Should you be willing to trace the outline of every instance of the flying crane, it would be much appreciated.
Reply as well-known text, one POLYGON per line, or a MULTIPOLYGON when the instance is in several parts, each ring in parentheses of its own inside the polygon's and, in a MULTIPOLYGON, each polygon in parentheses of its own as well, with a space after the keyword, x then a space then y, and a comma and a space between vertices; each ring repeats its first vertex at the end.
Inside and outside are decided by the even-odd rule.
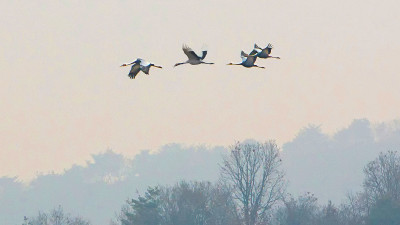
POLYGON ((121 67, 132 65, 131 69, 128 75, 131 79, 135 79, 135 78, 140 71, 144 72, 146 75, 150 75, 149 74, 150 67, 162 68, 162 67, 146 61, 140 58, 139 58, 132 62, 133 63, 125 64, 121 65, 121 67))
POLYGON ((188 58, 188 60, 184 62, 180 63, 177 63, 173 66, 175 67, 179 65, 188 64, 194 65, 203 64, 215 64, 206 62, 203 61, 207 54, 207 50, 203 50, 201 56, 197 55, 191 48, 186 45, 183 45, 182 47, 183 51, 186 55, 188 58))

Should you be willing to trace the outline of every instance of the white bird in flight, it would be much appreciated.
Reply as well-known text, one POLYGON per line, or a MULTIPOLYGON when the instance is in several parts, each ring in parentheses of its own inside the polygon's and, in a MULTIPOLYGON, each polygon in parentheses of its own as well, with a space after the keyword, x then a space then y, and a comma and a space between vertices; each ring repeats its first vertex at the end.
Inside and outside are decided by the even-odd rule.
POLYGON ((149 74, 150 67, 162 68, 162 67, 146 61, 142 59, 139 58, 134 61, 134 62, 128 64, 124 64, 120 66, 122 67, 132 65, 131 69, 128 75, 131 79, 135 79, 135 78, 139 72, 140 71, 144 72, 146 75, 150 75, 149 74))
POLYGON ((241 50, 241 54, 242 62, 240 63, 230 63, 226 65, 241 65, 248 68, 255 67, 256 67, 260 68, 265 69, 265 67, 262 67, 254 64, 257 58, 257 54, 247 54, 242 51, 241 50))
POLYGON ((278 57, 270 56, 273 46, 269 43, 266 48, 261 48, 256 44, 255 43, 253 51, 249 54, 252 55, 257 54, 257 57, 262 58, 273 58, 280 59, 280 57, 278 57))
POLYGON ((206 56, 207 54, 207 50, 203 50, 201 56, 197 55, 191 48, 186 45, 183 45, 182 48, 184 53, 187 55, 188 59, 187 61, 181 63, 177 63, 173 66, 175 67, 179 65, 186 64, 196 65, 201 64, 215 64, 213 63, 204 62, 203 60, 206 56))

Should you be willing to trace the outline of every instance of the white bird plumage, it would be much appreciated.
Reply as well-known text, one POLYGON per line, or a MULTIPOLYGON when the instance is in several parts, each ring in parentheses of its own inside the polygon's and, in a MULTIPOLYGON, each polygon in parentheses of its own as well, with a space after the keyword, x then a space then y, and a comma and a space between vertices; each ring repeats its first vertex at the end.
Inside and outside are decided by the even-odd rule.
POLYGON ((184 44, 182 47, 183 51, 186 55, 188 58, 188 60, 184 62, 180 63, 177 63, 173 66, 175 67, 179 65, 186 64, 196 65, 201 64, 215 64, 206 62, 203 61, 207 54, 207 50, 203 50, 201 56, 197 55, 191 48, 184 44))
POLYGON ((139 58, 132 62, 133 63, 125 64, 121 65, 121 67, 132 65, 131 69, 128 75, 131 79, 135 79, 135 78, 140 71, 141 71, 147 75, 149 75, 150 66, 151 67, 162 68, 162 67, 146 61, 140 58, 139 58))

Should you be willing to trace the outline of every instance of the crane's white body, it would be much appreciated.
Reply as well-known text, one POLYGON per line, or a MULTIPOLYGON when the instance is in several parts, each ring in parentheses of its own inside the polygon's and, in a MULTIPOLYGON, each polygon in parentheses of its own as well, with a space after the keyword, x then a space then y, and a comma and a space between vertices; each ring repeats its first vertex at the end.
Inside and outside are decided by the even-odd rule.
POLYGON ((205 62, 203 62, 199 60, 188 59, 186 62, 189 64, 194 65, 196 65, 204 63, 205 62))

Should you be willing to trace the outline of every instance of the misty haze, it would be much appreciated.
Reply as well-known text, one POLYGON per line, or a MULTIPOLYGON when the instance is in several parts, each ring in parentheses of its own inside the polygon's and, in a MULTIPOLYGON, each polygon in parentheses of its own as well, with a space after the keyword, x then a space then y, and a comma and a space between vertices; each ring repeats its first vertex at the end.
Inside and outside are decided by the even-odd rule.
POLYGON ((0 74, 0 225, 400 225, 400 78, 399 74, 400 28, 399 1, 393 0, 280 1, 177 0, 57 1, 1 1, 0 74))
MULTIPOLYGON (((133 158, 128 158, 111 150, 92 155, 92 159, 82 166, 75 165, 60 174, 40 174, 34 179, 27 183, 22 183, 18 178, 4 177, 0 179, 1 201, 0 216, 3 224, 19 224, 24 215, 36 216, 38 211, 47 212, 59 206, 73 215, 78 215, 90 221, 94 224, 108 224, 112 220, 118 220, 118 215, 126 200, 142 196, 148 187, 164 186, 170 187, 182 181, 193 181, 219 183, 221 168, 223 161, 223 156, 229 153, 229 147, 188 146, 177 144, 169 144, 155 151, 144 150, 133 158)), ((385 152, 395 149, 400 143, 400 129, 399 122, 372 124, 366 119, 354 120, 348 127, 330 135, 323 133, 319 127, 311 125, 301 130, 293 140, 284 144, 281 150, 282 168, 287 187, 286 193, 292 196, 302 196, 307 193, 312 193, 316 200, 315 205, 325 205, 330 201, 338 207, 342 204, 347 204, 349 194, 362 193, 365 176, 363 170, 368 163, 378 157, 380 152, 385 152)), ((256 140, 248 140, 243 143, 256 143, 256 140)))

